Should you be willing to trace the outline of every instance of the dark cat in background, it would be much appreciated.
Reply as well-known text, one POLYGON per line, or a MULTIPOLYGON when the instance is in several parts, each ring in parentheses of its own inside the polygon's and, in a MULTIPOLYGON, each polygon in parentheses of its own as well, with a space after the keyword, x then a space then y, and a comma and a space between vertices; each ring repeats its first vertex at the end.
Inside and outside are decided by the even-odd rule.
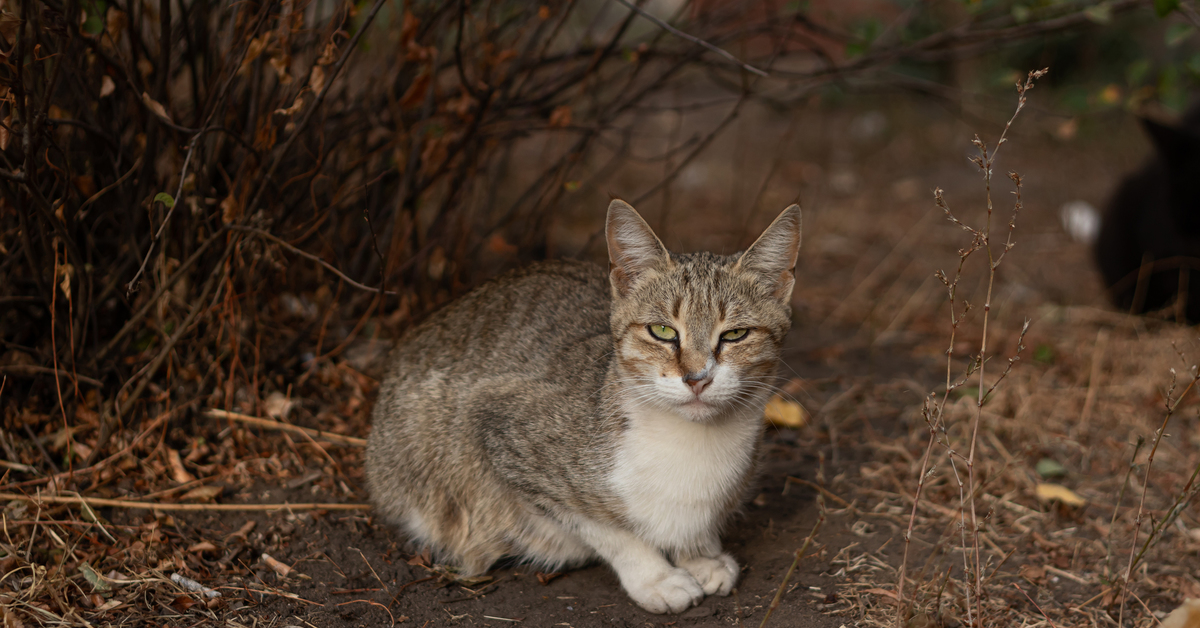
POLYGON ((1172 307, 1175 319, 1193 324, 1200 322, 1200 104, 1190 108, 1175 126, 1143 118, 1142 123, 1156 151, 1144 166, 1124 179, 1114 194, 1104 217, 1095 249, 1096 259, 1115 307, 1136 314, 1172 307))

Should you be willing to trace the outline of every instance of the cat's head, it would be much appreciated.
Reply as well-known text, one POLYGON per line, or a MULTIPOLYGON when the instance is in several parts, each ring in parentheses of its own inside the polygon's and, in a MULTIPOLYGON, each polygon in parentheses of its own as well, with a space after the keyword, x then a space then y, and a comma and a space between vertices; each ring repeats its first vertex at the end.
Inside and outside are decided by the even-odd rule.
POLYGON ((801 211, 795 204, 785 209, 746 252, 729 256, 708 253, 670 254, 640 215, 624 201, 615 200, 610 204, 606 227, 613 303, 611 317, 621 402, 670 411, 697 423, 715 420, 735 410, 760 406, 770 395, 783 340, 790 327, 790 302, 801 235, 801 211))

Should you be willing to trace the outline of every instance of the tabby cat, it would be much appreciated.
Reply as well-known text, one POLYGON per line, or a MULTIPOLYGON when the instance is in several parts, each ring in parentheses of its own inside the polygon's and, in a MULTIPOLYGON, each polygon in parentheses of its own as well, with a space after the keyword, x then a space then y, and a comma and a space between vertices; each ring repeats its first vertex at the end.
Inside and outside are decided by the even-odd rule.
POLYGON ((670 254, 634 208, 616 199, 609 206, 606 227, 610 272, 579 262, 543 262, 497 278, 460 298, 403 336, 376 404, 367 452, 367 483, 378 512, 463 575, 482 574, 501 558, 516 558, 551 572, 601 559, 614 569, 624 589, 637 604, 653 613, 680 612, 711 594, 728 595, 739 577, 739 566, 720 544, 721 530, 744 501, 755 470, 763 424, 762 415, 790 320, 790 301, 801 234, 801 211, 794 205, 784 210, 744 254, 670 254))

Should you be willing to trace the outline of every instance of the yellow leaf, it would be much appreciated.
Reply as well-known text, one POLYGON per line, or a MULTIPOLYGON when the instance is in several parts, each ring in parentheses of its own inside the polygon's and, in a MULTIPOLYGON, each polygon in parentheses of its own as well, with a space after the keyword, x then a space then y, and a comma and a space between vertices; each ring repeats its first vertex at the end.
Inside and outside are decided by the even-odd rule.
POLYGON ((1057 484, 1047 483, 1039 483, 1036 488, 1036 495, 1039 500, 1043 502, 1059 501, 1066 505, 1076 507, 1080 507, 1086 504, 1086 500, 1066 487, 1057 484))
POLYGON ((767 422, 779 427, 800 428, 807 424, 808 420, 807 414, 801 405, 793 401, 785 400, 781 395, 776 395, 769 400, 764 409, 764 417, 767 422))

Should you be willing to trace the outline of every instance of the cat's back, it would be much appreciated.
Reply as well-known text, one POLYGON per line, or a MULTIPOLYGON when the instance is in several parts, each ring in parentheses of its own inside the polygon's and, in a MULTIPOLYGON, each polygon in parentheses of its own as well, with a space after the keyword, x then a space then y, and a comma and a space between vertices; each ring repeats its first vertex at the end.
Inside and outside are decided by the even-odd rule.
POLYGON ((605 361, 599 359, 611 343, 609 325, 610 296, 607 278, 603 269, 593 264, 569 261, 547 261, 533 264, 496 277, 438 311, 403 335, 391 360, 390 380, 423 379, 431 375, 447 379, 517 376, 536 379, 552 373, 560 377, 562 368, 570 365, 576 369, 605 361))

